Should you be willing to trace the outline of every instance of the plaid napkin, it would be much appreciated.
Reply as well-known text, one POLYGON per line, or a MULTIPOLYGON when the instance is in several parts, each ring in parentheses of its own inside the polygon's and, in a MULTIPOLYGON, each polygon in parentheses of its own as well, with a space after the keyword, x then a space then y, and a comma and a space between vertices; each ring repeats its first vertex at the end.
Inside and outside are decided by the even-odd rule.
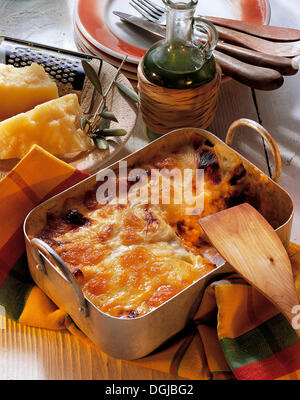
MULTIPOLYGON (((300 341, 288 322, 271 303, 237 275, 233 274, 226 279, 214 282, 207 288, 201 305, 194 319, 187 328, 170 342, 148 357, 132 362, 136 365, 166 372, 178 377, 199 380, 226 379, 268 380, 279 379, 300 379, 300 341)), ((22 226, 25 218, 32 208, 49 198, 88 177, 88 175, 77 170, 51 155, 38 146, 34 146, 26 156, 0 183, 0 310, 9 318, 22 324, 43 328, 59 330, 66 329, 86 342, 95 347, 89 340, 75 325, 69 316, 61 310, 32 282, 27 266, 22 226)), ((300 246, 291 244, 289 250, 293 268, 297 290, 300 296, 300 246)))

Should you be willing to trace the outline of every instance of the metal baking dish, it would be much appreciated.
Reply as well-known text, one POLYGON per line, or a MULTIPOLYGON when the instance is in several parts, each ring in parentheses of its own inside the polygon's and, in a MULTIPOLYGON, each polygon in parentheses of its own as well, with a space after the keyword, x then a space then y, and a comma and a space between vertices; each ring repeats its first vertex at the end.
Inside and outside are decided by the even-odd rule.
MULTIPOLYGON (((133 319, 122 319, 110 316, 102 312, 88 300, 84 297, 76 281, 54 251, 42 242, 35 238, 45 224, 47 213, 58 213, 65 199, 82 194, 94 187, 97 175, 93 176, 38 206, 28 215, 24 224, 24 231, 30 272, 34 281, 54 302, 57 306, 66 311, 81 330, 104 352, 111 356, 121 359, 133 360, 146 356, 184 328, 199 306, 205 289, 209 281, 219 278, 232 271, 231 267, 224 262, 211 272, 153 311, 143 316, 133 319)), ((275 214, 277 222, 275 227, 283 243, 287 246, 289 242, 293 215, 293 204, 291 198, 281 187, 252 164, 211 133, 200 129, 188 128, 174 131, 160 138, 133 154, 122 160, 128 162, 128 167, 151 158, 160 149, 165 148, 170 151, 187 142, 193 137, 199 135, 214 144, 218 143, 224 147, 224 152, 233 152, 239 156, 250 176, 258 187, 259 197, 268 204, 267 209, 275 214)), ((275 180, 279 178, 280 173, 281 161, 277 147, 270 135, 256 122, 248 120, 238 120, 229 129, 226 142, 231 142, 237 127, 241 125, 246 125, 250 126, 260 133, 268 142, 275 158, 275 180)), ((118 167, 118 162, 108 168, 114 169, 118 167)))

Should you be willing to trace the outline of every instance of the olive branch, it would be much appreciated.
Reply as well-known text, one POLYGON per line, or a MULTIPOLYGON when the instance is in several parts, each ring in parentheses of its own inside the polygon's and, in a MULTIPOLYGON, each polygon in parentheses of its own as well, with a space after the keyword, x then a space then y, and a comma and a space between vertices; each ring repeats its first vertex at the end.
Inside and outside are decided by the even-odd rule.
POLYGON ((95 113, 84 115, 81 120, 81 127, 84 133, 86 133, 93 141, 96 147, 101 150, 107 150, 109 146, 107 139, 108 137, 125 136, 128 132, 122 128, 110 128, 111 121, 119 122, 115 114, 107 108, 107 97, 114 84, 122 94, 135 103, 139 103, 139 96, 135 91, 123 84, 116 81, 122 68, 127 59, 127 56, 125 56, 113 79, 110 83, 105 93, 103 92, 102 85, 99 77, 94 69, 87 60, 82 60, 82 66, 86 75, 96 90, 102 97, 101 101, 95 113))

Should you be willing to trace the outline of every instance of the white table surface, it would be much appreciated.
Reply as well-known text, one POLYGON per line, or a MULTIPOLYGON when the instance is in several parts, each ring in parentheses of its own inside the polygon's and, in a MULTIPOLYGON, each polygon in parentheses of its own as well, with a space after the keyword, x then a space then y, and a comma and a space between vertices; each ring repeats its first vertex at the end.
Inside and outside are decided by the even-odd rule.
MULTIPOLYGON (((66 332, 54 332, 21 326, 7 320, 2 320, 0 326, 0 379, 158 379, 173 378, 159 372, 144 370, 113 359, 91 349, 66 332)), ((210 130, 223 139, 227 129, 234 120, 243 117, 260 121, 276 140, 280 150, 283 162, 283 171, 280 183, 292 196, 295 207, 295 215, 291 240, 300 244, 300 74, 286 78, 283 87, 273 92, 254 91, 234 81, 230 81, 222 85, 218 111, 210 130)), ((75 50, 72 21, 74 0, 0 0, 0 34, 47 44, 63 48, 75 50)), ((261 169, 268 173, 266 156, 261 139, 248 130, 243 128, 239 133, 235 143, 235 148, 248 158, 261 169)), ((271 25, 300 28, 300 13, 299 0, 270 0, 272 12, 271 25)), ((146 144, 139 123, 136 131, 119 157, 138 149, 146 144)))

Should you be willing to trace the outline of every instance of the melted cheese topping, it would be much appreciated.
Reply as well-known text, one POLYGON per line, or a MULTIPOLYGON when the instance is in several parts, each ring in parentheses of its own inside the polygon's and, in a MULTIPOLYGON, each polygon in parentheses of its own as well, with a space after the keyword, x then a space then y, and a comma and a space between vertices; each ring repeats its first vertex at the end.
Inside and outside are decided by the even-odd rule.
MULTIPOLYGON (((229 160, 217 155, 218 148, 214 148, 209 144, 200 146, 193 143, 177 152, 159 155, 150 163, 138 166, 148 171, 154 171, 157 177, 171 185, 171 204, 141 204, 135 201, 136 197, 129 191, 129 204, 124 205, 109 203, 105 205, 98 204, 96 200, 96 190, 89 192, 82 198, 66 200, 61 215, 48 217, 48 222, 39 237, 49 243, 67 264, 78 280, 87 298, 104 312, 113 316, 124 318, 133 318, 144 315, 159 306, 214 269, 215 265, 205 258, 206 251, 210 247, 198 222, 199 218, 227 208, 234 199, 238 199, 245 186, 245 171, 238 158, 229 160), (193 171, 190 181, 194 193, 197 168, 204 168, 204 208, 201 215, 186 215, 187 204, 173 204, 176 193, 184 188, 177 185, 165 174, 165 170, 176 168, 182 171, 187 168, 193 171), (229 163, 232 168, 228 169, 229 163)), ((139 186, 146 188, 148 192, 153 188, 153 182, 147 180, 139 186)), ((158 186, 157 192, 161 201, 162 189, 158 186)), ((192 202, 188 207, 196 207, 192 202)))

